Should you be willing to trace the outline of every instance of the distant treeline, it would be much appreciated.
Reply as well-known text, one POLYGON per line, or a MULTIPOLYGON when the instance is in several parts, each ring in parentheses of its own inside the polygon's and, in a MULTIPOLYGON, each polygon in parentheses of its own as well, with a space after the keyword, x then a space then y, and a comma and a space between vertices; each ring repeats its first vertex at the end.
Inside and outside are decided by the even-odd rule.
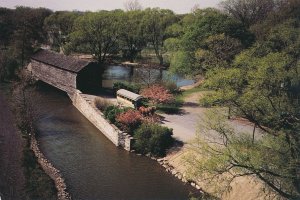
MULTIPOLYGON (((182 71, 182 65, 189 65, 193 68, 200 64, 203 72, 211 62, 203 62, 202 57, 209 58, 207 50, 218 54, 216 59, 229 62, 233 59, 235 55, 255 42, 264 38, 266 31, 279 22, 288 18, 297 17, 297 9, 291 12, 288 10, 298 6, 296 0, 264 0, 259 3, 255 1, 246 5, 239 4, 235 1, 225 1, 221 4, 222 10, 210 8, 206 9, 194 9, 191 13, 179 15, 170 10, 155 8, 142 9, 135 1, 127 4, 127 11, 121 10, 90 12, 68 11, 60 11, 54 12, 45 8, 16 7, 16 9, 0 8, 0 45, 2 54, 0 59, 2 76, 12 76, 15 65, 23 66, 34 50, 42 45, 48 45, 54 50, 69 53, 83 53, 92 54, 101 63, 105 62, 113 56, 121 57, 133 61, 142 56, 141 52, 147 52, 155 55, 159 64, 172 64, 178 71, 182 71), (3 65, 9 66, 4 70, 3 65), (222 44, 222 48, 215 46, 222 44)), ((192 69, 193 73, 199 72, 192 69)))

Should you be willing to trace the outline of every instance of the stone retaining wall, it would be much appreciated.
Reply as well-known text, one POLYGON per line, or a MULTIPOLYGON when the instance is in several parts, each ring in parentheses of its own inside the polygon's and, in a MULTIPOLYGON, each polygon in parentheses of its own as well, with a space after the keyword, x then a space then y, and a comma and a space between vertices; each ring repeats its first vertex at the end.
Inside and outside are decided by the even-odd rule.
POLYGON ((71 100, 72 98, 73 104, 85 117, 97 128, 111 141, 117 146, 122 146, 125 150, 130 151, 131 149, 132 137, 126 133, 125 133, 120 130, 115 126, 114 125, 109 123, 104 117, 103 113, 99 111, 100 110, 95 107, 93 100, 89 99, 87 99, 85 94, 83 94, 79 91, 77 91, 72 95, 70 95, 71 100))

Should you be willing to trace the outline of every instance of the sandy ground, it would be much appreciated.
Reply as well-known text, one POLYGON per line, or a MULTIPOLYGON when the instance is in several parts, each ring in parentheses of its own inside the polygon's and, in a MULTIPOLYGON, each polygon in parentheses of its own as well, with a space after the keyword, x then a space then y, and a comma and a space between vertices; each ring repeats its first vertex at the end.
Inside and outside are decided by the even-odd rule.
MULTIPOLYGON (((197 131, 197 127, 200 120, 207 108, 200 107, 198 103, 200 98, 203 96, 203 92, 199 92, 191 94, 184 99, 184 105, 182 108, 182 113, 179 115, 173 115, 163 114, 164 119, 163 124, 168 127, 173 129, 173 133, 175 138, 180 141, 184 143, 183 147, 174 149, 170 151, 166 158, 169 164, 173 166, 177 171, 184 175, 185 175, 188 169, 188 166, 185 160, 185 158, 191 150, 189 146, 190 141, 194 139, 196 135, 197 131)), ((230 192, 223 195, 221 199, 230 200, 242 200, 251 200, 268 199, 261 192, 262 184, 258 182, 254 179, 250 177, 240 177, 234 181, 231 185, 232 189, 230 192)), ((253 124, 244 120, 231 120, 229 121, 235 130, 247 132, 252 135, 253 128, 253 124)), ((205 191, 210 192, 212 188, 207 188, 203 183, 197 182, 200 187, 205 191)))
POLYGON ((23 172, 22 164, 22 160, 23 152, 22 154, 23 145, 23 141, 20 134, 15 126, 14 122, 14 118, 12 113, 9 108, 9 106, 2 91, 0 89, 0 195, 6 200, 12 199, 13 200, 20 199, 24 199, 25 195, 23 190, 25 182, 25 178, 23 172))

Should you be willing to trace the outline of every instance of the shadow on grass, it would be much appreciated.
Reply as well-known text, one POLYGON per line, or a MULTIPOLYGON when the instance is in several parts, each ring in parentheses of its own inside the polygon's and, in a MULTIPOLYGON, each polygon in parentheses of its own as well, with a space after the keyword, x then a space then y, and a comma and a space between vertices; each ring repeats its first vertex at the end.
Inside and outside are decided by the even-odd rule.
POLYGON ((57 191, 55 187, 55 185, 53 181, 43 170, 37 161, 36 157, 32 151, 29 146, 28 146, 24 148, 23 152, 24 156, 23 160, 23 164, 26 180, 26 184, 25 188, 27 193, 31 199, 45 199, 54 200, 57 198, 56 195, 57 191))
POLYGON ((180 107, 172 105, 165 104, 163 105, 159 105, 157 106, 157 110, 163 113, 168 114, 182 114, 183 110, 180 107))

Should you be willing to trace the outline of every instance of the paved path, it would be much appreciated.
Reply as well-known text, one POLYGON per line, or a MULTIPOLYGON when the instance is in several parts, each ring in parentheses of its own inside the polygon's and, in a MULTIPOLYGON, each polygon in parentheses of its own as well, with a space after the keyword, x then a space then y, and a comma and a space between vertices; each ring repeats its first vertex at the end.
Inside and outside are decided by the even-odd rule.
MULTIPOLYGON (((197 127, 207 108, 200 107, 198 103, 200 98, 203 96, 203 92, 197 92, 187 96, 184 100, 184 104, 182 108, 182 114, 160 114, 165 118, 163 122, 166 126, 173 129, 173 135, 176 139, 181 141, 185 143, 189 142, 195 138, 197 131, 197 127)), ((240 131, 246 132, 252 135, 253 128, 253 124, 245 122, 236 120, 229 120, 235 130, 240 131)))
POLYGON ((24 190, 25 178, 23 173, 22 160, 23 153, 22 152, 23 146, 23 142, 20 134, 15 126, 14 121, 14 117, 12 113, 9 109, 9 106, 3 92, 2 92, 0 88, 0 194, 3 198, 8 200, 10 199, 15 200, 20 199, 24 199, 24 190))

